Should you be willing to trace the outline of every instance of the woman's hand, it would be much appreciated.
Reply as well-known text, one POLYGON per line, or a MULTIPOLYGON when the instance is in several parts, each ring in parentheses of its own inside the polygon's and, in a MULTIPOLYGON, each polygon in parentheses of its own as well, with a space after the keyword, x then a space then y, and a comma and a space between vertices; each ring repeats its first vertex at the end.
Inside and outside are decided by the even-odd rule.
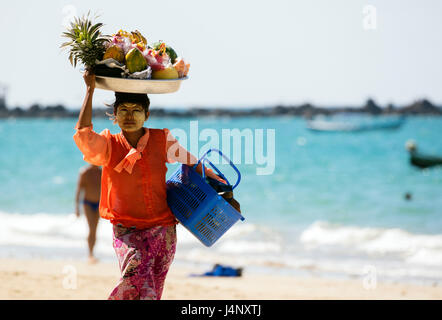
POLYGON ((83 76, 84 80, 88 90, 94 90, 95 88, 95 75, 92 71, 88 70, 86 70, 83 76))
MULTIPOLYGON (((209 177, 222 183, 227 184, 227 182, 216 174, 209 168, 206 168, 205 166, 205 175, 209 177)), ((200 162, 198 166, 195 168, 196 172, 200 174, 202 177, 202 162, 200 162)))

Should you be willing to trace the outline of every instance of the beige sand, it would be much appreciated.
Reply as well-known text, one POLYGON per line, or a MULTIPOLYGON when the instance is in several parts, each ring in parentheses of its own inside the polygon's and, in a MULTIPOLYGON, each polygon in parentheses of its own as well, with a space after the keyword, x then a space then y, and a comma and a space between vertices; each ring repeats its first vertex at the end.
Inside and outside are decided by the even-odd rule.
MULTIPOLYGON (((442 299, 442 287, 423 286, 404 284, 387 284, 377 283, 376 289, 368 290, 364 289, 362 280, 333 280, 321 278, 305 278, 285 276, 274 276, 250 274, 244 273, 243 277, 235 278, 187 277, 192 271, 172 265, 166 282, 163 299, 214 299, 218 300, 229 299, 328 299, 442 299)), ((109 293, 119 278, 119 271, 116 263, 101 263, 90 265, 82 261, 32 260, 2 259, 0 263, 0 299, 106 299, 109 293)))

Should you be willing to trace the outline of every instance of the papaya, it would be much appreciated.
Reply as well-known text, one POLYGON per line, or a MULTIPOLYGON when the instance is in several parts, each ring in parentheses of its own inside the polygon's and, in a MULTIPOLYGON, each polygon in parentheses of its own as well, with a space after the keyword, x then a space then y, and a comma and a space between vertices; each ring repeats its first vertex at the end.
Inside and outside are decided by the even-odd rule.
POLYGON ((139 49, 137 48, 132 48, 126 55, 125 57, 126 61, 126 66, 128 69, 130 73, 132 73, 142 71, 146 69, 147 68, 147 64, 146 60, 139 49))
POLYGON ((115 45, 113 45, 109 47, 104 54, 103 59, 103 60, 107 59, 112 58, 121 63, 124 63, 125 56, 124 55, 123 49, 115 45))

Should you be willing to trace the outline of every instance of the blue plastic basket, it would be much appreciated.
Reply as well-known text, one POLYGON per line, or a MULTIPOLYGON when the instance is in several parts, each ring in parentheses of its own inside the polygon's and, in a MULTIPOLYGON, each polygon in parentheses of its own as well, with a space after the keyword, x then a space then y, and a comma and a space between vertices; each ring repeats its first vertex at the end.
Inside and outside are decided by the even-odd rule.
POLYGON ((205 181, 205 167, 204 163, 208 162, 223 179, 230 185, 227 179, 206 157, 211 151, 216 151, 225 159, 229 162, 238 175, 237 181, 233 187, 233 190, 239 184, 241 177, 240 172, 230 160, 217 149, 209 149, 199 160, 193 167, 183 164, 177 170, 166 183, 167 189, 167 202, 172 212, 179 221, 206 246, 210 247, 231 227, 240 219, 243 221, 244 217, 235 209, 205 181), (201 161, 202 165, 202 177, 195 170, 201 161))

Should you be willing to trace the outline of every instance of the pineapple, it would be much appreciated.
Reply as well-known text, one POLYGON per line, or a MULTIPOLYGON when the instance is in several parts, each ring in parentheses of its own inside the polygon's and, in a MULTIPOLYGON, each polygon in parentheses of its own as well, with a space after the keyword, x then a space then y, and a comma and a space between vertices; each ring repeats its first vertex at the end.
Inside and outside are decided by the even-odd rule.
POLYGON ((88 70, 93 70, 97 61, 102 60, 105 50, 105 43, 110 40, 110 36, 105 35, 101 35, 100 28, 104 25, 100 23, 93 24, 89 17, 90 11, 88 14, 80 18, 76 17, 75 18, 67 32, 63 32, 62 36, 70 39, 70 41, 63 43, 59 48, 69 48, 69 60, 72 66, 76 67, 78 61, 84 64, 85 68, 88 70))

